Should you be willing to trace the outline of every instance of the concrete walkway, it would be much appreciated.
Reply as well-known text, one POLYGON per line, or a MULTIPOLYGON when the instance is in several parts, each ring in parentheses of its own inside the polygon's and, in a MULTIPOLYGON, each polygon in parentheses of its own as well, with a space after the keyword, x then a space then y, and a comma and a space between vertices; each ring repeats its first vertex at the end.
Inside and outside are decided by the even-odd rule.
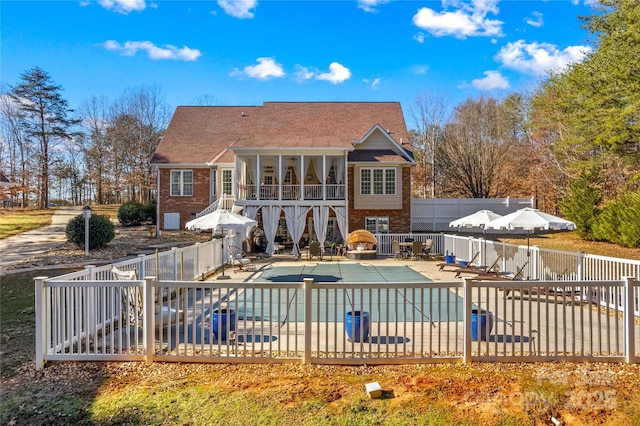
POLYGON ((74 207, 58 207, 52 217, 52 224, 47 226, 13 236, 0 240, 0 273, 4 273, 5 268, 15 263, 22 261, 27 258, 44 252, 52 248, 60 245, 67 241, 65 231, 67 223, 74 217, 82 213, 83 206, 76 206, 74 207))

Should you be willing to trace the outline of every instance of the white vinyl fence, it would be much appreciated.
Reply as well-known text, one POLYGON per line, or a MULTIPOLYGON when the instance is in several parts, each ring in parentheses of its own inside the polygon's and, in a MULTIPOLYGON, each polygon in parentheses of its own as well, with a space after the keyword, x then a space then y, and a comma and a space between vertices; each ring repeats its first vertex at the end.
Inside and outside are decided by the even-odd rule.
POLYGON ((121 281, 36 279, 36 364, 39 369, 49 360, 80 360, 269 363, 299 362, 322 364, 378 364, 491 361, 595 361, 636 363, 640 357, 640 322, 632 313, 637 308, 640 283, 632 280, 597 282, 586 281, 564 282, 550 281, 528 282, 477 282, 467 279, 456 282, 390 283, 373 284, 359 283, 269 283, 159 280, 149 277, 143 280, 121 281), (622 312, 614 307, 601 309, 589 300, 599 301, 602 293, 615 295, 616 305, 625 307, 622 312))
POLYGON ((504 215, 517 211, 519 209, 526 207, 535 208, 534 197, 528 198, 411 198, 411 228, 412 232, 425 232, 444 231, 449 230, 449 223, 454 220, 474 213, 480 210, 490 210, 497 214, 504 215))
MULTIPOLYGON (((478 254, 476 264, 490 264, 498 259, 502 272, 514 271, 523 265, 528 267, 524 276, 530 280, 497 282, 405 283, 364 284, 358 283, 304 283, 272 284, 193 281, 220 267, 226 259, 219 239, 119 262, 114 266, 123 271, 137 271, 138 280, 116 281, 110 264, 52 278, 36 277, 36 362, 39 369, 48 360, 151 360, 255 362, 374 363, 439 362, 481 360, 597 360, 637 362, 640 345, 640 261, 570 253, 445 234, 379 234, 378 255, 391 255, 391 240, 434 240, 433 253, 449 253, 468 260, 478 254), (368 311, 370 338, 359 341, 345 337, 347 310, 368 311), (474 309, 493 320, 485 340, 471 340, 474 309), (223 307, 236 312, 234 327, 222 340, 216 337, 230 322, 214 324, 214 311, 223 307)), ((475 334, 483 323, 476 321, 475 334)))

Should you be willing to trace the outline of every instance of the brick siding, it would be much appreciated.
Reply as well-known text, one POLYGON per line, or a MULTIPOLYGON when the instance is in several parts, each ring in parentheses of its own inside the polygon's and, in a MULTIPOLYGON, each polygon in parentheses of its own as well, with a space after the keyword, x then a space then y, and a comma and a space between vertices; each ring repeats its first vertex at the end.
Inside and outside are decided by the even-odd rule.
POLYGON ((164 213, 180 213, 180 229, 183 229, 187 221, 194 219, 196 214, 206 208, 210 203, 209 193, 210 183, 210 168, 192 169, 181 169, 184 170, 193 170, 194 186, 194 192, 193 196, 170 196, 170 171, 178 168, 159 168, 160 178, 160 216, 158 219, 159 229, 164 229, 164 213))

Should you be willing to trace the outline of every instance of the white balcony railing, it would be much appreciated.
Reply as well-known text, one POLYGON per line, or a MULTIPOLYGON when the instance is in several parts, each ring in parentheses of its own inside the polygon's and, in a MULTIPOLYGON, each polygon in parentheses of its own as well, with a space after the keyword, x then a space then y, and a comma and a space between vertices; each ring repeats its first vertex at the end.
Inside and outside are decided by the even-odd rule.
POLYGON ((237 199, 240 200, 336 200, 346 200, 346 186, 343 184, 309 184, 305 185, 293 184, 285 184, 279 185, 275 184, 269 185, 239 184, 237 187, 237 199))

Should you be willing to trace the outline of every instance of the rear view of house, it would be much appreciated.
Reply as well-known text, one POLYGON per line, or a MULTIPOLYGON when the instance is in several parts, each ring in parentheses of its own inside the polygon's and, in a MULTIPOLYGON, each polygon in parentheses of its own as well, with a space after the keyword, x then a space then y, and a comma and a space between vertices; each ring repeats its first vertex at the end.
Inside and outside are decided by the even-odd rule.
POLYGON ((408 133, 400 104, 396 102, 267 102, 260 106, 218 106, 178 107, 151 161, 158 169, 158 223, 161 229, 178 229, 204 211, 221 207, 242 211, 244 215, 257 219, 269 243, 268 252, 272 251, 274 242, 305 245, 314 239, 321 242, 343 240, 350 230, 363 228, 375 233, 410 232, 411 168, 415 165, 408 133))

